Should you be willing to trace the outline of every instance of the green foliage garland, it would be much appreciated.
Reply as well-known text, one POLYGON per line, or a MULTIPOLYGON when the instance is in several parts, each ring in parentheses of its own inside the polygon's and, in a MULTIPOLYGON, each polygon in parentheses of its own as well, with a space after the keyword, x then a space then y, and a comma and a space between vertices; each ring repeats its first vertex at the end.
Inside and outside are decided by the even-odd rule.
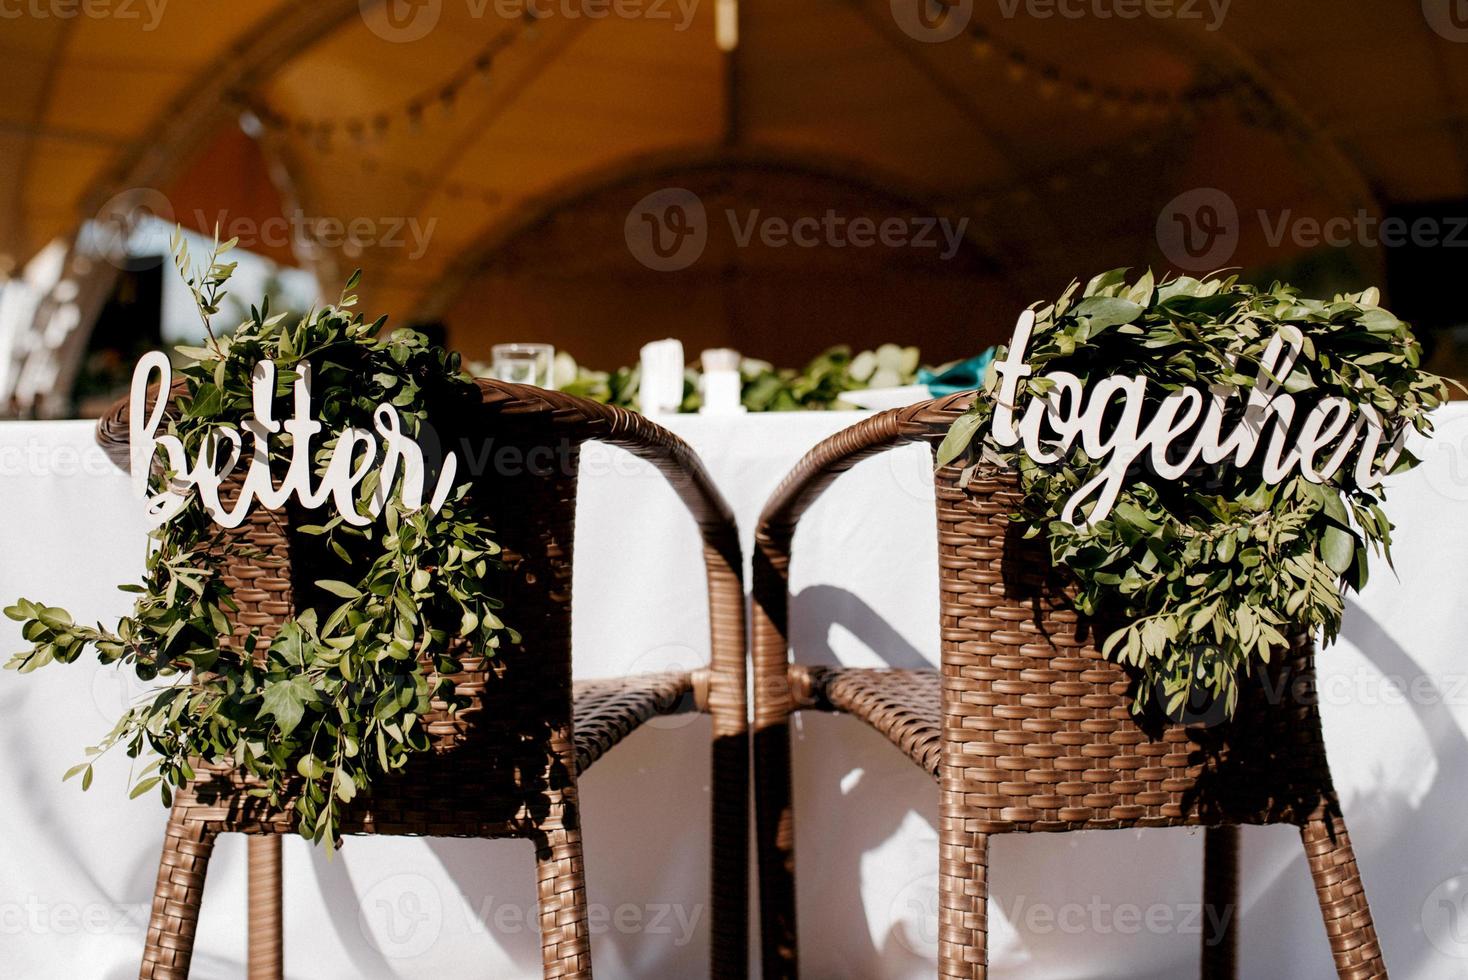
MULTIPOLYGON (((846 345, 833 346, 811 360, 802 370, 776 369, 768 362, 747 358, 741 361, 742 388, 741 402, 749 412, 824 410, 854 407, 841 402, 841 395, 850 391, 906 385, 916 382, 920 356, 918 348, 886 344, 854 355, 846 345)), ((639 410, 640 368, 624 367, 608 373, 581 368, 564 353, 558 356, 557 379, 560 390, 606 404, 639 410)), ((691 367, 685 371, 684 394, 680 412, 697 412, 701 406, 700 373, 691 367)))
MULTIPOLYGON (((295 601, 309 607, 279 630, 257 666, 259 639, 253 632, 240 649, 220 649, 235 605, 222 578, 225 548, 240 549, 193 498, 177 516, 153 531, 142 584, 121 587, 138 595, 132 612, 114 628, 80 626, 63 610, 22 599, 6 610, 30 645, 6 665, 25 672, 54 661, 73 662, 90 647, 103 663, 131 667, 142 680, 173 679, 127 711, 90 757, 121 744, 129 756, 157 755, 138 775, 132 796, 158 788, 166 806, 174 789, 194 776, 191 760, 234 764, 257 779, 273 806, 294 800, 301 835, 333 846, 339 834, 339 808, 430 745, 421 720, 435 697, 454 705, 452 683, 438 676, 460 670, 459 648, 491 656, 502 641, 519 642, 497 615, 502 605, 491 594, 499 549, 489 528, 477 521, 473 483, 464 481, 437 512, 403 510, 395 491, 376 523, 359 530, 336 516, 300 527, 293 561, 327 573, 295 601)), ((297 364, 311 363, 317 392, 312 412, 327 434, 352 426, 371 430, 372 411, 382 402, 397 406, 409 434, 416 437, 431 417, 441 438, 457 436, 443 425, 472 417, 481 395, 452 355, 403 330, 377 340, 380 327, 353 313, 355 275, 339 302, 290 323, 264 306, 232 333, 202 348, 181 349, 188 392, 167 428, 196 457, 206 432, 251 416, 251 371, 265 358, 277 362, 277 398, 289 398, 297 364)), ((187 251, 176 242, 177 260, 206 320, 217 311, 232 264, 219 261, 226 242, 190 275, 187 251)), ((358 488, 361 513, 377 486, 375 470, 358 488)), ((336 440, 332 439, 313 450, 319 474, 336 440)), ((91 785, 91 759, 66 773, 91 785)), ((276 455, 289 455, 289 438, 272 443, 276 455)))
MULTIPOLYGON (((1295 626, 1322 631, 1329 642, 1341 626, 1343 585, 1359 590, 1366 583, 1368 544, 1389 556, 1391 526, 1381 508, 1382 490, 1358 487, 1353 466, 1344 466, 1323 485, 1296 475, 1273 487, 1263 481, 1259 465, 1198 464, 1176 481, 1162 481, 1148 468, 1134 467, 1110 515, 1084 529, 1059 519, 1065 501, 1101 469, 1078 447, 1055 465, 1038 465, 1017 446, 1002 449, 988 437, 998 379, 991 368, 984 395, 953 426, 938 455, 942 464, 964 456, 971 466, 990 465, 1018 469, 1029 535, 1046 534, 1053 560, 1075 573, 1078 611, 1127 624, 1108 635, 1102 652, 1141 671, 1135 706, 1139 711, 1157 694, 1172 717, 1200 695, 1220 698, 1232 714, 1242 678, 1271 657, 1295 626)), ((1150 272, 1131 284, 1115 269, 1039 310, 1026 360, 1038 374, 1069 370, 1085 384, 1113 375, 1146 377, 1149 409, 1181 386, 1253 386, 1260 356, 1275 332, 1303 344, 1303 353, 1282 387, 1303 403, 1297 421, 1317 398, 1335 394, 1374 407, 1391 423, 1430 432, 1429 412, 1447 398, 1444 380, 1420 369, 1421 348, 1406 325, 1377 304, 1376 290, 1322 301, 1306 299, 1284 284, 1263 291, 1227 278, 1155 280, 1150 272)), ((1045 380, 1033 376, 1020 383, 1016 418, 1030 397, 1048 391, 1045 380)), ((1416 463, 1404 452, 1398 470, 1416 463)))

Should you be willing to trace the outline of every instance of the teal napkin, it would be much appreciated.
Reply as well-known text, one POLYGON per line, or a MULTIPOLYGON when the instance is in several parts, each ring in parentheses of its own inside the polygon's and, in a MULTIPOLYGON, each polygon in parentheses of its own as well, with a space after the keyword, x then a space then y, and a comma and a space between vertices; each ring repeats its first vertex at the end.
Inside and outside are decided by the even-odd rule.
POLYGON ((939 372, 924 368, 918 371, 917 382, 928 387, 932 397, 941 397, 963 391, 982 387, 989 364, 995 359, 996 347, 990 347, 978 355, 951 365, 939 372))

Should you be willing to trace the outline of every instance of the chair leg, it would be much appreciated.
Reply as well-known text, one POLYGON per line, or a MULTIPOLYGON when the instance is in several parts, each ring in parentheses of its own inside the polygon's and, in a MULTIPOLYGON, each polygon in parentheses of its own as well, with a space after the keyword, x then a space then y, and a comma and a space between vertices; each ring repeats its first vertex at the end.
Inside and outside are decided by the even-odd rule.
POLYGON ((217 834, 206 821, 189 817, 189 807, 175 801, 167 825, 139 980, 184 980, 188 977, 207 868, 217 834))
POLYGON ((945 815, 941 818, 939 876, 939 976, 945 980, 984 980, 987 976, 987 883, 988 835, 964 830, 960 817, 945 815))
POLYGON ((756 838, 762 974, 764 980, 792 980, 798 976, 795 867, 790 745, 787 715, 785 720, 756 730, 753 737, 755 765, 756 838))
POLYGON ((1233 824, 1207 828, 1205 835, 1202 959, 1202 980, 1234 980, 1237 974, 1239 828, 1233 824))
POLYGON ((582 843, 579 826, 547 831, 536 842, 539 914, 545 978, 591 978, 591 963, 582 843))
POLYGON ((1362 882, 1343 818, 1337 814, 1326 814, 1312 819, 1301 827, 1301 835, 1339 977, 1343 980, 1385 980, 1387 975, 1362 882))
POLYGON ((283 980, 282 868, 282 838, 274 834, 250 834, 248 838, 248 980, 283 980))
POLYGON ((749 746, 747 734, 715 738, 712 751, 712 844, 710 910, 710 976, 719 980, 748 980, 748 869, 749 746))

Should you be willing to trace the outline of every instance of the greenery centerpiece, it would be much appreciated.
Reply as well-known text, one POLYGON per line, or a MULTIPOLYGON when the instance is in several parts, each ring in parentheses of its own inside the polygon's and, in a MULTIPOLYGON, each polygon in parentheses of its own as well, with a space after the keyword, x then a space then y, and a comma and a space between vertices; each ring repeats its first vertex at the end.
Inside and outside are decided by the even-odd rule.
MULTIPOLYGON (((740 360, 741 403, 750 413, 855 408, 840 398, 847 392, 912 384, 919 380, 919 349, 889 343, 853 354, 850 346, 840 345, 830 347, 808 362, 803 369, 777 369, 768 362, 747 357, 740 360)), ((577 364, 568 354, 558 353, 554 377, 558 388, 580 397, 639 411, 640 366, 622 367, 610 372, 590 370, 577 364)), ((678 410, 682 412, 697 412, 702 405, 701 372, 691 367, 685 369, 683 398, 678 410)))
MULTIPOLYGON (((1170 717, 1198 698, 1221 700, 1230 715, 1238 701, 1241 679, 1272 658, 1295 628, 1321 632, 1331 641, 1340 628, 1344 586, 1359 590, 1367 581, 1368 548, 1390 558, 1391 525, 1382 511, 1383 491, 1359 481, 1356 467, 1342 466, 1319 483, 1298 474, 1268 481, 1258 460, 1195 463, 1178 477, 1165 479, 1142 460, 1131 466, 1110 513, 1091 523, 1061 519, 1065 503, 1104 472, 1105 461, 1089 458, 1078 439, 1049 463, 1038 463, 1018 444, 1002 446, 992 433, 1000 373, 991 365, 981 397, 953 425, 939 451, 939 462, 1017 470, 1028 536, 1045 535, 1053 560, 1074 574, 1077 611, 1121 626, 1105 637, 1102 653, 1140 672, 1134 706, 1139 712, 1158 695, 1170 717)), ((1301 350, 1286 377, 1269 379, 1301 404, 1292 429, 1321 398, 1339 397, 1384 419, 1390 433, 1431 430, 1428 413, 1446 399, 1445 381, 1420 368, 1422 351, 1407 325, 1379 306, 1375 289, 1326 301, 1306 299, 1286 284, 1259 290, 1230 278, 1178 278, 1157 282, 1149 271, 1133 283, 1118 269, 1067 289, 1057 302, 1037 309, 1026 360, 1035 375, 1018 382, 1014 413, 1055 392, 1044 371, 1067 371, 1088 388, 1107 377, 1145 378, 1144 420, 1155 415, 1163 398, 1185 387, 1225 386, 1247 396, 1258 380, 1267 347, 1276 334, 1301 350)), ((1376 448, 1370 464, 1386 468, 1395 454, 1387 437, 1376 448)), ((1403 470, 1417 461, 1403 450, 1394 467, 1403 470)), ((1239 397, 1228 423, 1237 425, 1245 404, 1239 397)), ((1120 406, 1110 406, 1102 424, 1115 425, 1120 406)))
MULTIPOLYGON (((126 711, 89 757, 121 744, 129 757, 156 756, 137 776, 133 797, 157 788, 166 806, 174 788, 195 777, 194 763, 232 764, 250 776, 273 806, 294 802, 300 834, 331 846, 337 840, 339 808, 430 746, 422 721, 434 698, 454 705, 451 675, 462 668, 459 651, 492 656, 499 644, 519 639, 497 616, 502 604, 491 594, 499 546, 479 519, 472 481, 461 480, 441 507, 408 509, 390 486, 379 517, 365 527, 353 527, 323 508, 295 525, 293 563, 320 573, 312 588, 297 589, 295 614, 266 645, 257 632, 225 645, 236 606, 222 577, 229 551, 239 555, 240 542, 211 520, 194 492, 181 512, 152 531, 142 583, 121 588, 137 595, 133 611, 113 628, 81 626, 64 610, 23 599, 7 609, 30 646, 6 665, 25 672, 55 661, 72 663, 90 648, 102 662, 133 670, 144 681, 169 680, 126 711)), ((227 336, 216 336, 210 325, 234 266, 220 259, 233 242, 220 245, 196 268, 176 236, 175 263, 195 296, 210 342, 199 348, 180 348, 183 390, 166 428, 195 456, 211 432, 251 416, 252 370, 262 360, 276 363, 276 398, 287 398, 302 366, 309 363, 317 392, 312 409, 328 440, 312 449, 317 472, 324 468, 337 440, 328 437, 349 427, 371 430, 375 407, 390 403, 414 438, 432 422, 445 445, 481 402, 480 393, 453 355, 403 330, 379 339, 384 320, 369 324, 354 309, 355 274, 337 303, 296 318, 271 314, 267 302, 227 336)), ((357 488, 359 511, 366 512, 381 475, 374 470, 357 488)), ((67 772, 91 785, 93 758, 67 772)), ((161 489, 172 474, 154 472, 149 490, 161 489)), ((291 439, 280 438, 279 457, 289 456, 291 439)))

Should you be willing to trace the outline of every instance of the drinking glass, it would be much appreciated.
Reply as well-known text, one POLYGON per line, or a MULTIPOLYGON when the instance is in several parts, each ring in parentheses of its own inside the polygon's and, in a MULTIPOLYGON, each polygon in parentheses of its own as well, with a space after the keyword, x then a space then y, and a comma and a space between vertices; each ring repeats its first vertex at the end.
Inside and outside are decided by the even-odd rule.
POLYGON ((491 376, 498 380, 514 383, 527 384, 549 389, 554 387, 552 374, 555 354, 553 345, 534 343, 509 343, 493 345, 492 357, 491 376))

